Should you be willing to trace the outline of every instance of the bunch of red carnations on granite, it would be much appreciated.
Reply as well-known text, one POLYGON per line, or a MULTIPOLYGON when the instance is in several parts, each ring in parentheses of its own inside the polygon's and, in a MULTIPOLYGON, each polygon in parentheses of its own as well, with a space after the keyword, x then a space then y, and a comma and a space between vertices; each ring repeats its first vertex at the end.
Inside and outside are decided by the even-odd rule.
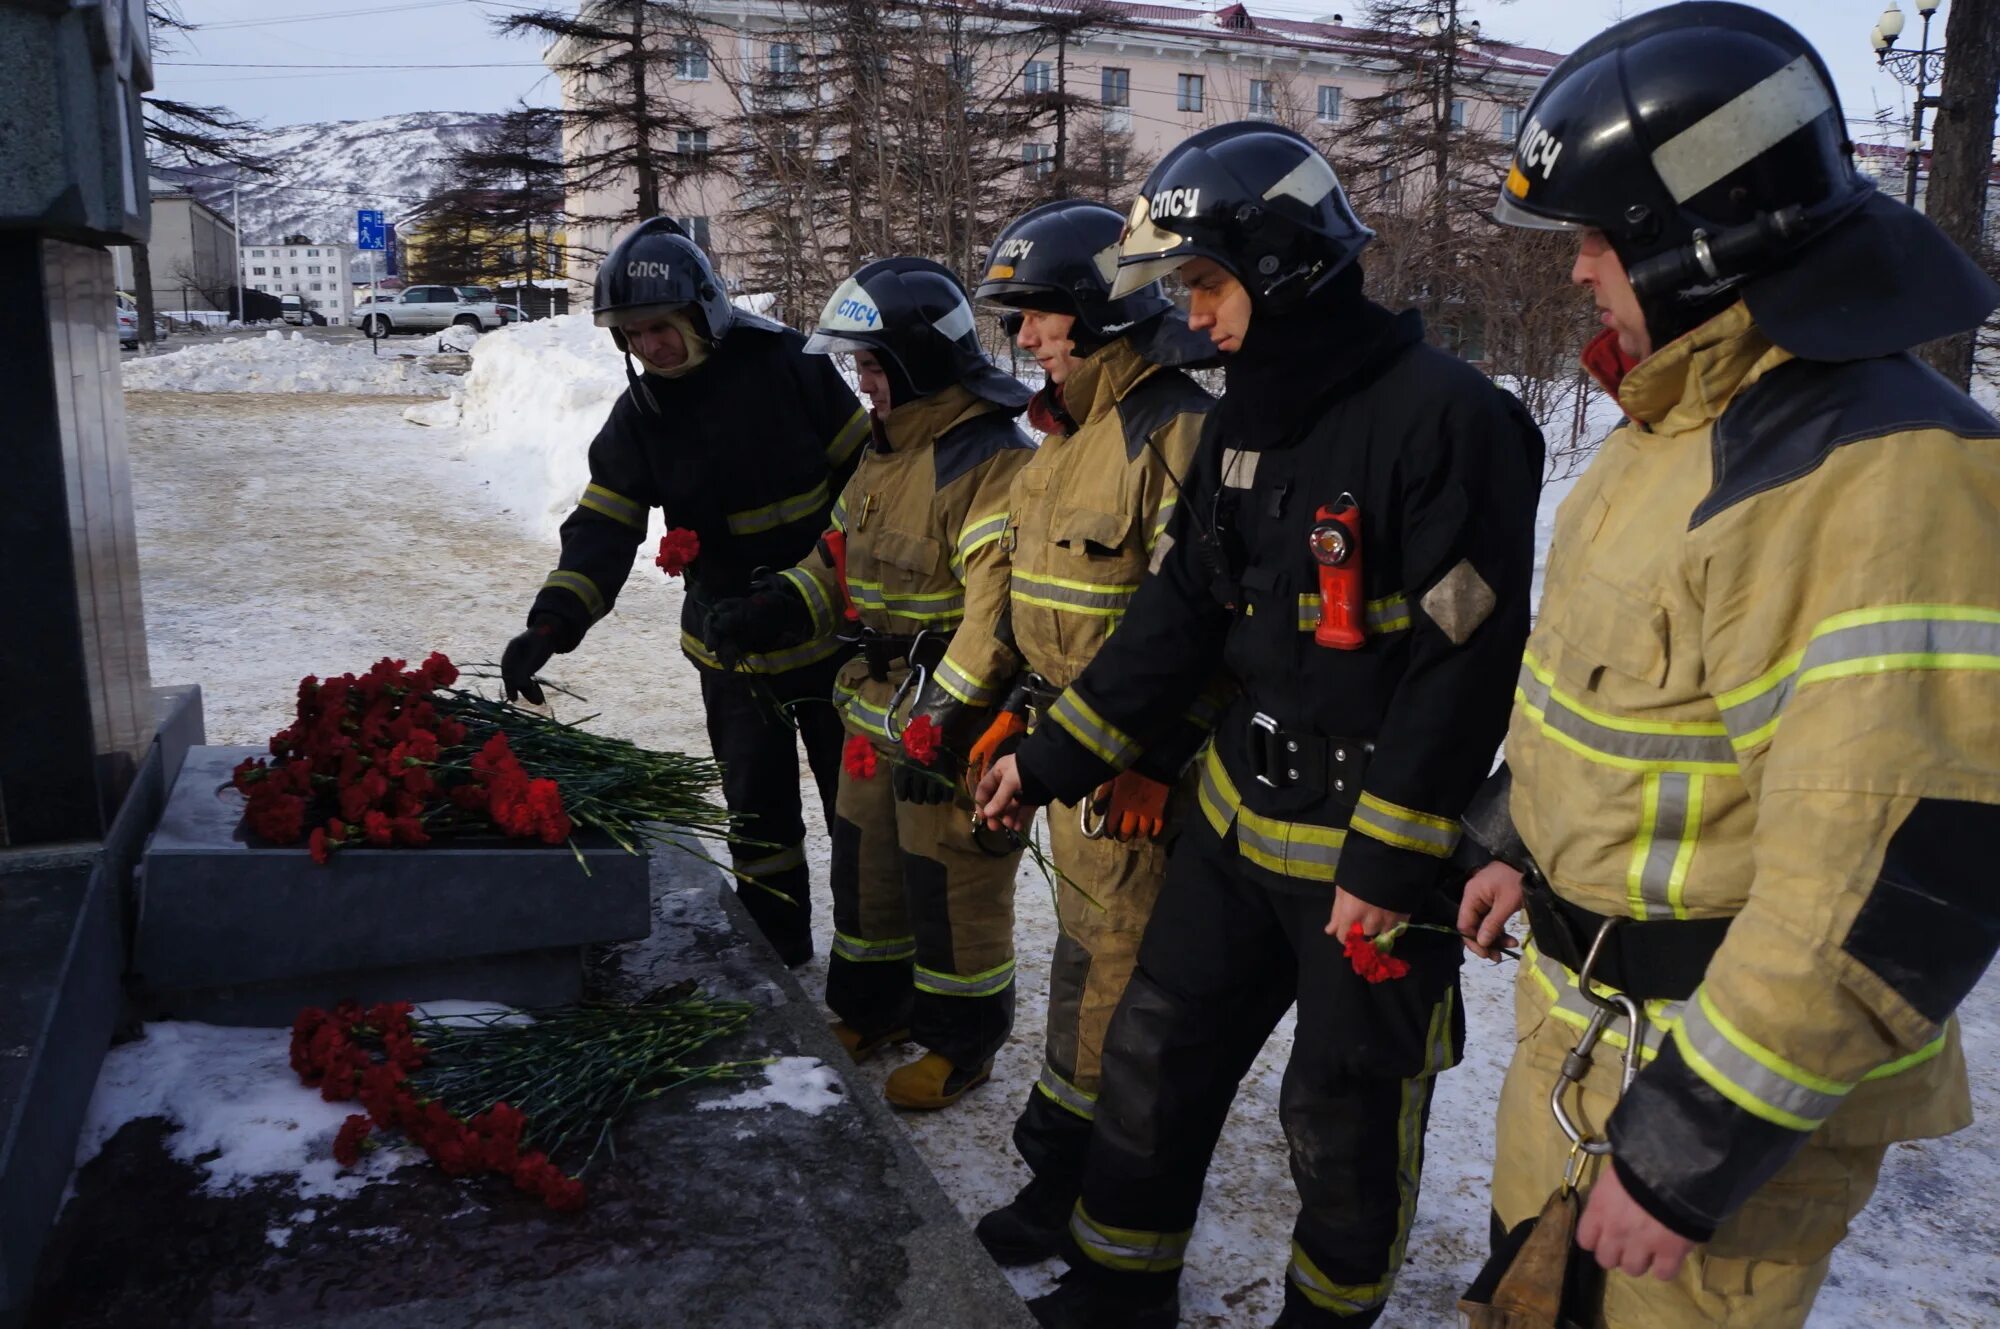
POLYGON ((445 835, 492 832, 553 845, 568 841, 577 824, 601 829, 630 851, 638 840, 666 834, 726 835, 731 818, 712 798, 721 778, 713 760, 645 750, 457 689, 460 672, 446 656, 434 652, 413 671, 402 660, 383 658, 364 674, 301 680, 293 722, 270 738, 270 757, 247 759, 236 768, 232 783, 246 797, 245 823, 256 836, 279 845, 306 842, 317 863, 349 846, 419 846, 445 835))
POLYGON ((365 1009, 355 1002, 301 1011, 293 1027, 289 1061, 302 1082, 330 1102, 357 1102, 365 1111, 348 1116, 336 1135, 333 1152, 339 1166, 354 1167, 381 1134, 400 1134, 452 1176, 502 1175, 555 1211, 568 1212, 584 1207, 584 1184, 553 1161, 555 1156, 580 1157, 579 1176, 604 1147, 614 1122, 629 1106, 684 1084, 734 1077, 756 1061, 690 1065, 685 1057, 703 1044, 745 1026, 749 1003, 710 1000, 686 984, 631 1003, 593 1003, 524 1015, 504 1010, 442 1020, 426 1017, 407 1002, 384 1002, 365 1009))

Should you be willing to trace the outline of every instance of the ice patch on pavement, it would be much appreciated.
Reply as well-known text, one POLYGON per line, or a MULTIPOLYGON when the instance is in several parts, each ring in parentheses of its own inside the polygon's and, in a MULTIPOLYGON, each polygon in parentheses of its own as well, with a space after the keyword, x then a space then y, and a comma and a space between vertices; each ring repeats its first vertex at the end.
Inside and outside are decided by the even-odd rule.
POLYGON ((411 405, 403 411, 402 418, 408 422, 428 427, 449 428, 459 425, 463 393, 455 388, 448 397, 442 400, 411 405))
POLYGON ((784 1106, 815 1116, 843 1102, 845 1096, 839 1076, 816 1058, 801 1056, 780 1057, 765 1069, 766 1085, 743 1090, 727 1099, 711 1100, 697 1104, 697 1110, 750 1109, 784 1106))
POLYGON ((235 1194, 267 1180, 290 1178, 300 1199, 347 1198, 421 1155, 390 1147, 366 1152, 356 1169, 341 1170, 330 1155, 334 1136, 355 1104, 323 1102, 317 1091, 302 1086, 289 1065, 289 1030, 223 1027, 181 1022, 147 1024, 144 1038, 113 1048, 105 1059, 79 1138, 75 1165, 81 1169, 128 1121, 161 1118, 177 1127, 163 1142, 173 1158, 203 1170, 205 1192, 235 1194))
POLYGON ((332 393, 354 395, 447 395, 460 381, 453 376, 433 373, 398 355, 376 355, 363 343, 307 339, 273 330, 263 336, 192 345, 168 353, 124 361, 121 370, 125 389, 215 393, 332 393))

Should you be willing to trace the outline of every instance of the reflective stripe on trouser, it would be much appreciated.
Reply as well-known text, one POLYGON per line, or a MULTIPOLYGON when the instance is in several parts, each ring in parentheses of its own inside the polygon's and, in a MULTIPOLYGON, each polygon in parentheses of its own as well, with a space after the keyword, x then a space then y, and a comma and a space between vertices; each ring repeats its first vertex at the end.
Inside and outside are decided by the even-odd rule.
POLYGON ((973 842, 967 809, 954 802, 927 806, 898 802, 893 795, 888 748, 883 744, 875 776, 863 780, 842 773, 836 807, 832 868, 835 932, 828 972, 827 1003, 837 1016, 869 1036, 908 1026, 916 1040, 959 1065, 974 1065, 995 1053, 1011 1029, 1014 1000, 1013 891, 1019 852, 989 857, 973 842))
POLYGON ((1398 983, 1367 985, 1344 961, 1338 941, 1325 935, 1326 894, 1266 888, 1262 874, 1240 856, 1233 836, 1219 840, 1197 819, 1181 835, 1140 948, 1138 967, 1107 1032, 1098 1110, 1082 1193, 1069 1233, 1077 1266, 1091 1278, 1171 1274, 1179 1267, 1174 1242, 1193 1225, 1207 1166, 1238 1084, 1284 1012, 1296 1002, 1299 1023, 1279 1105, 1301 1203, 1287 1283, 1287 1322, 1365 1324, 1378 1314, 1404 1250, 1420 1171, 1422 1133, 1434 1074, 1457 1061, 1464 1032, 1457 1001, 1458 948, 1449 936, 1414 931, 1398 949, 1413 971, 1398 983))
POLYGON ((741 818, 742 839, 759 843, 731 843, 730 854, 739 900, 783 957, 796 960, 810 945, 809 875, 803 851, 804 827, 798 773, 801 742, 822 795, 821 815, 830 821, 843 734, 837 715, 828 706, 812 704, 830 691, 838 661, 830 659, 811 667, 768 676, 755 683, 741 676, 698 671, 712 752, 722 767, 724 803, 741 818), (773 702, 799 702, 788 719, 774 710, 773 702))
MULTIPOLYGON (((1603 1325, 1612 1329, 1802 1329, 1826 1272, 1830 1254, 1872 1193, 1886 1144, 1833 1147, 1817 1135, 1702 1246, 1697 1246, 1672 1282, 1606 1274, 1603 1325)), ((1579 1030, 1554 1014, 1544 988, 1525 967, 1516 989, 1517 1027, 1523 1033, 1504 1081, 1498 1115, 1492 1206, 1501 1225, 1510 1228, 1538 1213, 1562 1175, 1571 1147, 1551 1116, 1548 1096, 1579 1030)), ((1597 1055, 1580 1089, 1569 1090, 1564 1103, 1582 1128, 1600 1134, 1615 1103, 1620 1059, 1607 1048, 1597 1055)), ((1584 1174, 1587 1185, 1595 1180, 1599 1164, 1592 1160, 1584 1174)))
POLYGON ((1084 1153, 1096 1111, 1105 1033, 1135 966, 1139 943, 1166 873, 1167 849, 1149 840, 1130 843, 1085 839, 1073 811, 1062 809, 1049 819, 1052 858, 1063 878, 1056 884, 1059 934, 1051 964, 1044 1064, 1013 1134, 1016 1147, 1040 1180, 1066 1179, 1071 1186, 1080 1184, 1084 1153))

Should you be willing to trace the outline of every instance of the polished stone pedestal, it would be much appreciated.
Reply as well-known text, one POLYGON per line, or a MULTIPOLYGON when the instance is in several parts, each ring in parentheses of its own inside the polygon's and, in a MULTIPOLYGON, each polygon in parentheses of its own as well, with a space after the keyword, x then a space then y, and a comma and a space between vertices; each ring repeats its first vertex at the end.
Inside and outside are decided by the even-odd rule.
POLYGON ((132 969, 148 1016, 232 1024, 289 1024, 302 1006, 357 1000, 464 998, 532 1007, 574 1001, 582 995, 582 946, 645 937, 649 926, 647 861, 595 833, 579 833, 573 849, 499 837, 443 840, 416 848, 346 848, 324 865, 312 863, 304 846, 278 847, 250 840, 241 825, 243 799, 228 783, 233 767, 258 751, 247 747, 200 747, 190 753, 145 853, 132 969))

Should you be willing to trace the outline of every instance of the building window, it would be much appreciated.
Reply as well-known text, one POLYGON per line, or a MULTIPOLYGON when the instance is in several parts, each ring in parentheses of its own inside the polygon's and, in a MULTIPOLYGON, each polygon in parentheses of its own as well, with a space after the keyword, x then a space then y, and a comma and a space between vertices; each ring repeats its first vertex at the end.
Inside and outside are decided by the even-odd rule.
POLYGON ((798 44, 791 42, 773 42, 769 48, 769 69, 772 74, 779 75, 797 74, 800 69, 800 50, 798 44))
POLYGON ((312 282, 310 285, 310 290, 319 291, 323 289, 322 283, 318 282, 312 282))
POLYGON ((709 152, 708 132, 704 129, 683 129, 676 132, 676 154, 685 157, 696 157, 705 155, 709 152))
POLYGON ((683 36, 676 39, 675 48, 676 52, 675 69, 676 77, 685 80, 705 80, 709 78, 708 55, 705 46, 697 37, 683 36))
POLYGON ((1109 107, 1130 107, 1130 69, 1117 67, 1104 67, 1101 71, 1101 103, 1109 107))
POLYGON ((265 256, 263 249, 253 249, 251 252, 251 256, 260 258, 265 256))
POLYGON ((290 265, 290 274, 296 276, 299 272, 299 267, 296 265, 290 265))
POLYGON ((1466 122, 1466 103, 1462 100, 1454 100, 1450 101, 1449 112, 1449 122, 1452 128, 1463 130, 1466 122))
POLYGON ((1387 122, 1399 126, 1404 123, 1403 96, 1399 91, 1387 95, 1384 100, 1387 122))
POLYGON ((1317 119, 1323 123, 1336 123, 1340 120, 1342 105, 1342 90, 1337 86, 1321 84, 1318 88, 1317 119))
POLYGON ((673 220, 699 245, 706 249, 710 242, 710 218, 705 215, 676 216, 673 220))
POLYGON ((974 69, 972 56, 968 52, 957 51, 950 54, 947 64, 948 75, 954 86, 961 88, 969 86, 973 79, 974 69))
POLYGON ((257 283, 253 283, 253 289, 261 292, 267 290, 267 286, 266 283, 259 282, 257 283))
POLYGON ((253 275, 266 275, 266 267, 262 266, 257 266, 253 268, 253 275))
POLYGON ((1511 143, 1517 138, 1519 132, 1520 110, 1515 107, 1502 107, 1500 111, 1500 135, 1511 143))
POLYGON ((317 257, 320 251, 316 248, 309 248, 306 252, 308 257, 317 257))
POLYGON ((1274 83, 1268 80, 1250 80, 1247 115, 1252 118, 1273 119, 1276 115, 1276 100, 1274 83))
POLYGON ((1176 102, 1177 110, 1184 112, 1202 112, 1204 104, 1204 79, 1201 74, 1177 74, 1177 95, 1176 102))
POLYGON ((1054 147, 1050 144, 1029 143, 1023 145, 1022 154, 1025 176, 1032 180, 1047 178, 1053 173, 1054 163, 1054 147))
POLYGON ((319 265, 308 265, 307 270, 309 274, 315 275, 319 274, 321 270, 319 265))
POLYGON ((1054 90, 1053 67, 1048 61, 1030 60, 1024 64, 1022 76, 1023 92, 1029 94, 1045 94, 1054 90))

